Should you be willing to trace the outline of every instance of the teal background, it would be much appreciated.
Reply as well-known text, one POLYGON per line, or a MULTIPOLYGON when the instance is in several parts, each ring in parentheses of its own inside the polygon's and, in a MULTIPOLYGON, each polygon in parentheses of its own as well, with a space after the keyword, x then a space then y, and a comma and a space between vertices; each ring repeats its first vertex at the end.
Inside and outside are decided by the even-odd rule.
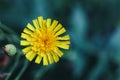
MULTIPOLYGON (((10 57, 10 59, 9 63, 6 67, 2 68, 0 72, 3 73, 11 73, 13 74, 9 76, 9 79, 7 79, 8 74, 1 80, 120 80, 120 0, 0 0, 0 47, 4 46, 5 44, 10 43, 15 44, 18 50, 18 53, 14 56, 10 57), (19 45, 20 35, 22 31, 28 22, 32 23, 32 20, 37 18, 39 16, 43 16, 46 20, 46 18, 50 18, 58 20, 66 28, 67 32, 66 34, 69 34, 71 38, 71 42, 70 49, 66 51, 62 50, 64 52, 64 56, 62 57, 58 63, 50 65, 46 67, 43 66, 42 63, 38 65, 33 62, 28 63, 21 51, 21 46, 19 45), (18 79, 18 76, 22 70, 23 68, 24 73, 21 73, 21 75, 18 79), (12 68, 14 68, 12 73, 12 68)), ((0 50, 2 53, 2 47, 0 50)))

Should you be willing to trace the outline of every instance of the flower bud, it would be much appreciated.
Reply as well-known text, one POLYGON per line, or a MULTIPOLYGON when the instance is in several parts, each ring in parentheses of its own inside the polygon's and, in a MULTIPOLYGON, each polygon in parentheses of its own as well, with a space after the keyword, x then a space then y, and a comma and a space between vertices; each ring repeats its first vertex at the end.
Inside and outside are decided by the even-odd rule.
POLYGON ((16 49, 15 45, 11 44, 7 44, 6 46, 5 44, 4 51, 8 54, 6 55, 13 56, 16 54, 17 49, 16 49))

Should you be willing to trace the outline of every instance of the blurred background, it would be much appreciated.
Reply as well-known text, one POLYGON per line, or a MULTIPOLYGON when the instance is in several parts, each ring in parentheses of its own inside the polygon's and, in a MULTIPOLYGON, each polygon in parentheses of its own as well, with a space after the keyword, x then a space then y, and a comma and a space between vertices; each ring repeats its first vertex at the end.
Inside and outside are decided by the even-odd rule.
POLYGON ((17 52, 15 56, 9 57, 8 64, 3 66, 0 60, 0 64, 2 65, 0 68, 0 80, 120 80, 120 0, 0 0, 0 54, 4 53, 2 47, 7 44, 10 43, 14 44, 17 48, 17 52), (71 43, 70 48, 68 51, 62 51, 64 52, 64 56, 62 57, 58 63, 50 65, 46 67, 42 66, 42 63, 38 65, 34 63, 34 61, 29 63, 25 58, 21 51, 21 48, 19 44, 20 35, 23 29, 29 21, 31 23, 33 22, 31 21, 39 16, 43 16, 46 20, 46 18, 50 18, 58 20, 67 30, 67 34, 70 34, 71 39, 71 43))

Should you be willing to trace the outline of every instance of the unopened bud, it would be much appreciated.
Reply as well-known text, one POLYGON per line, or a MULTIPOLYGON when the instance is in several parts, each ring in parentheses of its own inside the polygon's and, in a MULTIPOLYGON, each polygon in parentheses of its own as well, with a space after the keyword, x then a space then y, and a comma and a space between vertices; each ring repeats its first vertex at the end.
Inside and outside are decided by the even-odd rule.
POLYGON ((4 49, 6 53, 10 56, 11 56, 15 55, 17 50, 15 46, 16 45, 10 44, 6 44, 8 45, 5 45, 4 49))

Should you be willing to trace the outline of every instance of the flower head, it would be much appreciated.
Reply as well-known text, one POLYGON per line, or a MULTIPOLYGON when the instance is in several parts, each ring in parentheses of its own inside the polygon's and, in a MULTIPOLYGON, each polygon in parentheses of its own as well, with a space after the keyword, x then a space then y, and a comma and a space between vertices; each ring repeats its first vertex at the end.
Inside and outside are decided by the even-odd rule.
POLYGON ((26 58, 30 61, 31 61, 35 58, 36 58, 34 62, 39 64, 43 58, 43 65, 48 65, 48 63, 53 64, 51 63, 58 62, 59 60, 59 56, 60 58, 63 54, 63 52, 59 49, 61 48, 65 49, 69 49, 70 39, 69 35, 62 36, 60 35, 67 31, 65 29, 60 23, 59 24, 57 20, 53 20, 53 23, 52 20, 50 18, 46 19, 42 19, 44 18, 40 16, 40 17, 37 18, 39 19, 35 19, 33 20, 33 24, 32 26, 29 22, 26 27, 21 34, 21 38, 24 38, 20 41, 20 45, 25 46, 26 46, 23 50, 22 48, 23 54, 24 52, 26 58))

